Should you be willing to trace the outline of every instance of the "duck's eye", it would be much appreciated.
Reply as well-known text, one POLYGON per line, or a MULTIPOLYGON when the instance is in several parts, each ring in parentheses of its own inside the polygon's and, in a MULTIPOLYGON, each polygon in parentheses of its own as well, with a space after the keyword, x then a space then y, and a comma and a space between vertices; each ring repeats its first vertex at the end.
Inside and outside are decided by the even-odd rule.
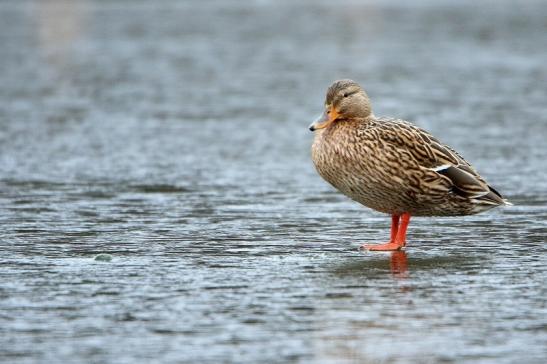
POLYGON ((348 97, 349 95, 349 93, 345 93, 344 92, 343 97, 348 97))

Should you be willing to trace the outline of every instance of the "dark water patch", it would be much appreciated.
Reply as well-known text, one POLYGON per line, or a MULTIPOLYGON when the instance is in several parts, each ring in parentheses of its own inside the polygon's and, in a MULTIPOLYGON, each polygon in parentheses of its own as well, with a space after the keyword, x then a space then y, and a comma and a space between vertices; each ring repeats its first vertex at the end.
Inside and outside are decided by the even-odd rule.
POLYGON ((326 293, 325 296, 327 298, 339 299, 350 298, 354 296, 350 293, 342 292, 335 292, 331 293, 326 293))
POLYGON ((207 290, 237 290, 241 289, 248 288, 248 286, 242 285, 240 286, 208 286, 202 287, 202 289, 207 290))
POLYGON ((106 200, 114 198, 118 195, 117 194, 110 192, 99 190, 93 190, 89 191, 85 191, 80 193, 78 193, 78 198, 79 197, 86 199, 88 198, 93 199, 97 199, 101 200, 104 199, 106 200))
POLYGON ((63 190, 67 188, 69 184, 62 182, 51 181, 43 180, 24 180, 6 179, 2 179, 0 182, 10 187, 18 187, 30 190, 63 190))
POLYGON ((179 186, 163 184, 152 184, 148 185, 134 185, 130 186, 131 190, 136 192, 151 193, 184 193, 191 192, 191 190, 187 188, 179 186))
POLYGON ((266 323, 266 321, 261 319, 255 318, 247 318, 249 319, 244 319, 240 322, 244 324, 255 325, 261 325, 266 323))
POLYGON ((11 207, 7 209, 15 212, 41 214, 42 213, 54 212, 57 210, 45 207, 11 207))

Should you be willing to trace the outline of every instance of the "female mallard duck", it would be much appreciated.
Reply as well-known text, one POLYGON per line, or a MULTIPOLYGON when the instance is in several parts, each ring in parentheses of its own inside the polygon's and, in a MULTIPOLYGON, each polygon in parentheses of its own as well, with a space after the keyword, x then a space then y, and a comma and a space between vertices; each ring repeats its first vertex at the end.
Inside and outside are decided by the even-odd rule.
POLYGON ((369 98, 360 85, 351 80, 340 80, 333 83, 327 91, 324 114, 309 127, 315 134, 312 150, 312 158, 318 173, 328 182, 350 198, 368 207, 392 215, 391 236, 389 243, 377 245, 362 245, 367 250, 399 250, 406 245, 406 232, 411 216, 453 216, 474 214, 502 205, 510 204, 478 174, 476 170, 449 146, 443 144, 426 131, 402 120, 375 117, 372 112, 369 98))

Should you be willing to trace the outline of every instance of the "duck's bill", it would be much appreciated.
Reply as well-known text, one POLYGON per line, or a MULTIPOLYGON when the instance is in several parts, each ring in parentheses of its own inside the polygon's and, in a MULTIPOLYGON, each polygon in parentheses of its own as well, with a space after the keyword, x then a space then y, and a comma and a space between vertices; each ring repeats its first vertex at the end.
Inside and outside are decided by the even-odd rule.
POLYGON ((321 115, 309 126, 309 130, 313 131, 325 128, 331 123, 333 122, 335 118, 335 114, 334 110, 335 109, 331 110, 330 114, 326 111, 321 115))

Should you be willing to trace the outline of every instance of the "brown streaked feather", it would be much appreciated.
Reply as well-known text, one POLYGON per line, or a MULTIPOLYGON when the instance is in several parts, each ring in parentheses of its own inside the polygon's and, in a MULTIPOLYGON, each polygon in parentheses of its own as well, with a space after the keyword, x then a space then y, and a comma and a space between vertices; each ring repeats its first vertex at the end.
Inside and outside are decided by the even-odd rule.
POLYGON ((392 143, 409 151, 419 162, 424 167, 429 168, 433 168, 448 164, 457 166, 462 165, 466 171, 474 175, 479 175, 473 169, 468 162, 463 159, 457 152, 443 144, 426 131, 407 122, 399 119, 379 118, 373 123, 371 123, 371 127, 379 129, 382 138, 392 143))
POLYGON ((458 153, 448 146, 443 144, 428 132, 403 120, 382 118, 377 120, 385 125, 380 125, 382 132, 382 136, 399 147, 402 147, 413 155, 421 166, 435 170, 438 173, 449 178, 452 183, 456 193, 463 197, 472 198, 485 203, 498 205, 507 203, 499 193, 490 186, 484 180, 472 166, 458 153))

